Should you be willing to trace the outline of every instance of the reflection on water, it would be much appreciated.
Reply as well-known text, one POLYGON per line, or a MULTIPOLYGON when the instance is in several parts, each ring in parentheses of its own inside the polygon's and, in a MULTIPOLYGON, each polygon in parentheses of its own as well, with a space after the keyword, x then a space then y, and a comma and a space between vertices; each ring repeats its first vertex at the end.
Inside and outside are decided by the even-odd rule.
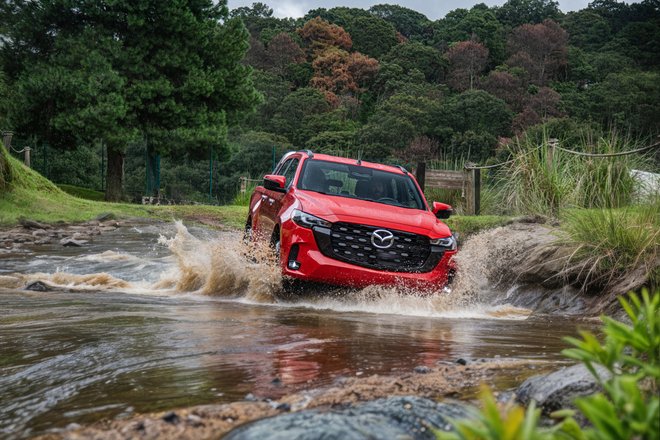
POLYGON ((0 437, 22 437, 69 424, 197 404, 235 401, 250 393, 260 397, 276 398, 297 390, 331 384, 337 377, 410 371, 414 366, 466 358, 506 357, 524 359, 559 360, 563 336, 576 334, 576 324, 568 320, 525 318, 527 311, 511 307, 453 303, 444 296, 409 296, 388 289, 346 292, 336 297, 312 297, 284 302, 264 293, 274 289, 274 272, 226 244, 237 242, 233 236, 218 237, 207 231, 195 231, 188 237, 178 225, 164 230, 152 226, 120 230, 97 239, 91 247, 76 249, 42 246, 37 252, 0 259, 0 372, 0 437), (49 292, 20 291, 17 287, 38 278, 60 288, 49 292), (158 242, 158 235, 163 232, 176 239, 158 242), (179 281, 187 276, 186 289, 179 281))

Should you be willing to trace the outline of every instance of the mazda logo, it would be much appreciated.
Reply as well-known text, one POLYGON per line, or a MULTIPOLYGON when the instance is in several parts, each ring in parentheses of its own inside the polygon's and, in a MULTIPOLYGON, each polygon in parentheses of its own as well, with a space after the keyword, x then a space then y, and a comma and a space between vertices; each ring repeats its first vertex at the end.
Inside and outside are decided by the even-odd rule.
POLYGON ((371 242, 374 247, 381 249, 387 249, 391 247, 394 243, 394 234, 387 230, 382 229, 378 229, 373 232, 371 238, 371 242))

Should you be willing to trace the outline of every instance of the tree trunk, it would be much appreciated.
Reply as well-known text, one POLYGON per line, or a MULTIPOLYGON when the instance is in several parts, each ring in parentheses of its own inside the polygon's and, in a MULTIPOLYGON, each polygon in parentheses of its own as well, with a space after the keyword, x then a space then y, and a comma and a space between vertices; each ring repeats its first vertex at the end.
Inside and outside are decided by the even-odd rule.
POLYGON ((124 161, 124 152, 111 146, 107 146, 107 179, 105 196, 105 200, 108 201, 116 202, 121 200, 123 193, 124 161))

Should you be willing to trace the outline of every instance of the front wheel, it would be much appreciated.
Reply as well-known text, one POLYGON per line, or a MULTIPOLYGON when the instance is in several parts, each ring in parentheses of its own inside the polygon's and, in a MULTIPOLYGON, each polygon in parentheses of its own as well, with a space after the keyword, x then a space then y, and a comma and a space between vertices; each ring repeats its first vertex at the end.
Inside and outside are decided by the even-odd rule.
POLYGON ((251 241, 252 239, 253 231, 252 226, 252 222, 250 217, 248 217, 248 218, 245 225, 243 237, 243 241, 247 243, 251 241))

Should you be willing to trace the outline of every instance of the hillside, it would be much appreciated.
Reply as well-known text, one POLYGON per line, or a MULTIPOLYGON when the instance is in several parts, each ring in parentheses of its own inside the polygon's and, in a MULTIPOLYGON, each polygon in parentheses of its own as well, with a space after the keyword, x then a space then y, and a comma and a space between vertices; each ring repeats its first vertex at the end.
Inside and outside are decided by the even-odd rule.
POLYGON ((5 147, 0 142, 0 225, 14 225, 22 217, 48 223, 61 222, 80 222, 90 220, 104 213, 111 213, 119 217, 133 217, 163 219, 181 218, 208 224, 216 227, 224 225, 237 228, 242 226, 246 215, 246 207, 234 206, 213 207, 209 206, 148 206, 101 202, 86 200, 67 194, 50 181, 37 172, 27 167, 7 153, 5 147))

